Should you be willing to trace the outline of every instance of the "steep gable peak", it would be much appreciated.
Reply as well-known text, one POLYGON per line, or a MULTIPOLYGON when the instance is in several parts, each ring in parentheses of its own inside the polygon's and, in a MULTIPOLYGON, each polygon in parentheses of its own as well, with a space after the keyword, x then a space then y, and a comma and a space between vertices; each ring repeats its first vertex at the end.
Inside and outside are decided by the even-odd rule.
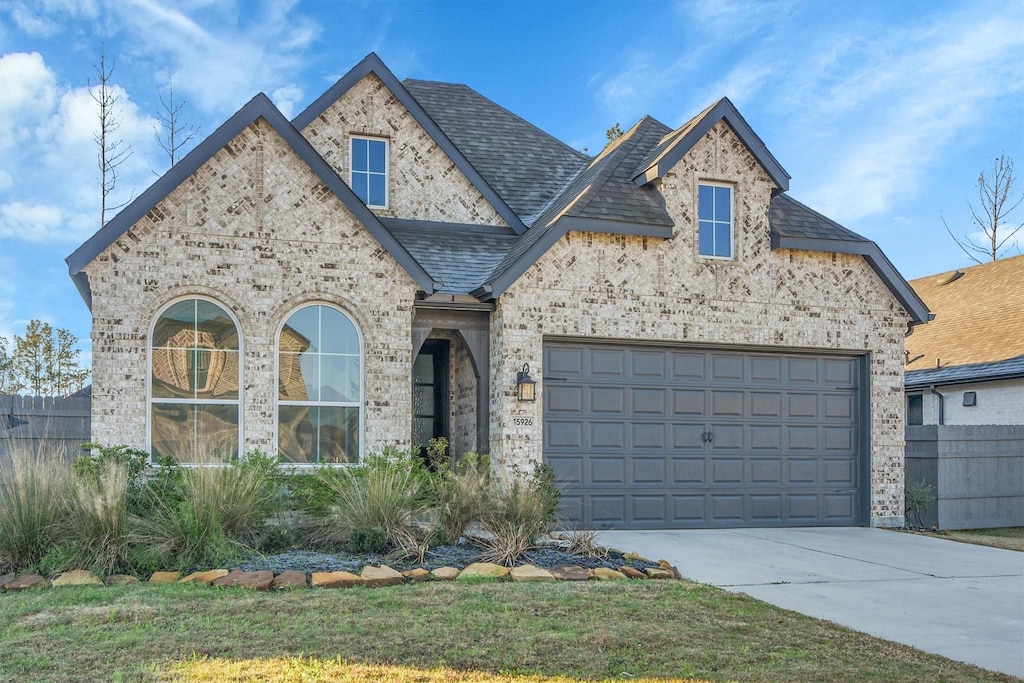
POLYGON ((728 98, 724 96, 677 129, 665 135, 660 144, 651 151, 635 169, 633 179, 636 184, 642 186, 664 175, 710 130, 720 121, 724 120, 769 175, 780 191, 788 190, 790 176, 775 158, 728 98))
POLYGON ((466 177, 475 188, 516 233, 520 234, 526 230, 526 226, 518 215, 473 164, 417 99, 395 76, 375 53, 370 53, 297 116, 291 121, 297 129, 303 130, 358 83, 371 74, 377 77, 466 177))

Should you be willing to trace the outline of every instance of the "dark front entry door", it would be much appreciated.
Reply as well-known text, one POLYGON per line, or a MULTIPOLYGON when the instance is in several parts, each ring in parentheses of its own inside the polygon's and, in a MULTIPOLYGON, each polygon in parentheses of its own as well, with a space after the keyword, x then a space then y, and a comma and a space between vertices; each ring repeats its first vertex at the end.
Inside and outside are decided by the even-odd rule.
POLYGON ((449 438, 449 341, 430 339, 424 342, 414 364, 413 371, 413 445, 424 448, 431 439, 440 437, 449 438))

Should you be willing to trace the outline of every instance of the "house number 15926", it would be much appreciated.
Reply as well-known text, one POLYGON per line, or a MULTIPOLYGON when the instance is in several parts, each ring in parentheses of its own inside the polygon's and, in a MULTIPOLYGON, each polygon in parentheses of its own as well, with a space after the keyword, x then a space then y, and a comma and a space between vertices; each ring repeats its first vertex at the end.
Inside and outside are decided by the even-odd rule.
POLYGON ((534 423, 534 419, 530 417, 517 417, 512 419, 515 426, 532 426, 534 423))

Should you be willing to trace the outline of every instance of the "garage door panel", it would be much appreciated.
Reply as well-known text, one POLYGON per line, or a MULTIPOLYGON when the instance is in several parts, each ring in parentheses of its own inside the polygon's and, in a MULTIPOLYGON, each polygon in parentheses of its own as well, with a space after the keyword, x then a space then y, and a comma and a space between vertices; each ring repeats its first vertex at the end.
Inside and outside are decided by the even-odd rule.
POLYGON ((630 459, 632 467, 632 475, 631 480, 633 484, 647 485, 656 484, 654 485, 664 486, 668 483, 666 479, 666 474, 668 462, 662 457, 650 458, 634 457, 630 459))
POLYGON ((744 460, 740 458, 716 458, 711 461, 712 481, 713 484, 742 484, 744 479, 744 460))
POLYGON ((584 411, 583 398, 583 389, 579 387, 552 384, 545 387, 545 397, 548 404, 548 412, 555 415, 582 415, 584 411))
POLYGON ((705 416, 706 410, 706 398, 704 390, 696 389, 682 390, 684 389, 676 389, 672 391, 672 414, 676 416, 682 416, 696 418, 701 418, 705 416))
POLYGON ((671 380, 683 383, 698 383, 703 384, 706 376, 705 366, 706 354, 702 353, 690 353, 676 352, 672 354, 672 371, 671 380))
POLYGON ((705 427, 701 424, 675 424, 671 426, 672 442, 671 442, 673 450, 677 451, 682 450, 696 450, 703 451, 705 447, 703 436, 705 432, 705 427))
POLYGON ((589 360, 590 373, 596 377, 607 378, 624 378, 626 374, 626 351, 622 349, 595 349, 590 351, 589 360))
POLYGON ((588 422, 589 429, 588 440, 590 448, 595 450, 602 449, 609 449, 620 450, 624 448, 626 444, 625 439, 626 426, 624 422, 615 421, 617 422, 588 422))
POLYGON ((706 478, 707 462, 704 458, 674 458, 672 461, 672 473, 673 471, 672 483, 677 484, 695 484, 699 485, 704 483, 706 478))
POLYGON ((667 408, 668 396, 666 389, 655 389, 632 389, 630 392, 632 414, 639 416, 664 416, 670 413, 667 408))
POLYGON ((621 387, 590 387, 589 391, 590 409, 591 413, 600 414, 606 414, 625 415, 626 402, 626 389, 621 387))
POLYGON ((544 385, 544 456, 565 489, 562 508, 569 519, 589 527, 650 528, 856 524, 861 506, 857 386, 860 359, 780 353, 633 346, 609 343, 545 342, 544 375, 567 377, 567 382, 551 382, 544 385))
POLYGON ((649 525, 663 525, 667 517, 666 495, 634 495, 629 498, 631 507, 629 517, 631 522, 649 525))
POLYGON ((752 384, 764 383, 773 384, 781 382, 783 378, 782 371, 782 359, 778 358, 753 356, 750 360, 750 375, 749 379, 752 384))
POLYGON ((551 348, 545 356, 544 364, 545 374, 564 376, 581 376, 583 372, 583 363, 584 349, 580 347, 571 347, 561 346, 551 348))
POLYGON ((663 424, 635 423, 631 423, 631 438, 630 443, 634 449, 655 449, 664 451, 667 445, 666 432, 669 425, 663 424))
POLYGON ((577 450, 583 450, 583 433, 584 423, 577 421, 570 422, 553 420, 549 417, 544 420, 545 443, 550 447, 577 450))
POLYGON ((625 462, 619 458, 610 458, 592 457, 588 459, 589 465, 589 473, 585 467, 585 478, 584 483, 599 485, 609 485, 622 486, 626 484, 625 471, 625 462))

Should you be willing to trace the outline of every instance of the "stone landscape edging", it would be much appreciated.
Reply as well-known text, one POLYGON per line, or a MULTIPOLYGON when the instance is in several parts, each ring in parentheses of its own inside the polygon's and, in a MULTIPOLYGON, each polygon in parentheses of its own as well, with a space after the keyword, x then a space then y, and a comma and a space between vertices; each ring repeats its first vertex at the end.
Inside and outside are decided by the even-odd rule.
MULTIPOLYGON (((224 587, 237 587, 263 591, 274 589, 380 587, 428 581, 509 581, 514 582, 646 580, 682 580, 679 570, 664 560, 658 560, 658 568, 649 568, 642 572, 625 564, 617 570, 601 567, 589 569, 576 565, 560 565, 545 569, 527 563, 511 568, 491 563, 475 562, 460 570, 454 567, 443 567, 432 570, 416 568, 400 572, 386 565, 365 565, 359 575, 344 571, 305 573, 289 570, 276 574, 270 570, 252 571, 218 569, 195 572, 185 576, 176 571, 154 572, 145 583, 158 584, 188 584, 224 587)), ((58 575, 51 581, 36 573, 0 577, 0 592, 13 592, 71 585, 115 585, 144 582, 127 575, 110 575, 104 580, 88 570, 76 569, 58 575)))

